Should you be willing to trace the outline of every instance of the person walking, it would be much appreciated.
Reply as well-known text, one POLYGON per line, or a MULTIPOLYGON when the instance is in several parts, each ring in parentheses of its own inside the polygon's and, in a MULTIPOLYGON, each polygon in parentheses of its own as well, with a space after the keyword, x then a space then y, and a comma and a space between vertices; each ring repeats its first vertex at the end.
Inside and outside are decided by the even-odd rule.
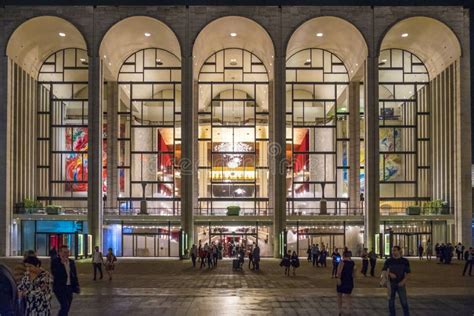
POLYGON ((351 252, 345 251, 343 254, 343 259, 339 265, 338 265, 336 277, 337 279, 337 285, 336 287, 337 295, 338 315, 350 314, 352 302, 351 301, 351 295, 354 285, 355 263, 351 259, 351 252))
POLYGON ((321 249, 321 250, 319 258, 319 263, 320 263, 322 267, 327 267, 327 259, 328 253, 325 246, 323 245, 321 249))
POLYGON ((337 248, 336 247, 332 254, 332 271, 331 278, 335 278, 337 275, 337 269, 339 264, 341 260, 341 256, 337 248))
POLYGON ((109 281, 111 281, 115 266, 115 261, 116 263, 117 259, 113 252, 113 250, 112 248, 108 248, 108 252, 106 256, 105 268, 109 276, 109 281))
POLYGON ((19 285, 18 288, 19 295, 25 299, 25 315, 40 315, 49 316, 51 313, 51 280, 49 272, 48 272, 41 268, 41 261, 36 257, 30 257, 25 258, 24 263, 26 267, 26 272, 19 285))
POLYGON ((289 276, 290 272, 291 260, 291 252, 289 249, 286 254, 284 256, 280 264, 282 266, 285 268, 285 272, 284 273, 289 276))
POLYGON ((260 249, 258 245, 258 243, 253 250, 253 259, 255 270, 255 271, 259 271, 260 253, 260 249))
POLYGON ((375 275, 375 268, 377 260, 377 255, 374 250, 373 247, 370 252, 368 254, 370 265, 370 274, 373 278, 375 275))
POLYGON ((193 243, 191 250, 191 257, 193 268, 197 267, 196 266, 196 259, 198 255, 198 250, 196 245, 194 244, 193 243))
POLYGON ((201 246, 201 251, 199 253, 200 263, 200 268, 201 270, 203 266, 206 267, 206 260, 207 256, 206 249, 207 243, 206 246, 202 247, 201 246))
POLYGON ((411 272, 410 269, 409 261, 405 258, 401 256, 400 246, 393 246, 392 251, 392 256, 385 261, 382 271, 387 271, 388 278, 390 290, 389 300, 388 304, 390 316, 396 315, 395 304, 395 297, 397 293, 405 316, 409 316, 409 307, 407 298, 406 283, 408 278, 408 274, 411 272))
POLYGON ((463 275, 464 277, 466 273, 469 266, 469 276, 472 276, 472 267, 474 263, 474 251, 473 247, 469 247, 469 249, 465 251, 463 255, 464 257, 465 263, 462 276, 463 275))
POLYGON ((431 260, 433 252, 431 241, 429 238, 426 244, 426 256, 427 260, 431 260))
POLYGON ((418 247, 418 255, 420 260, 424 259, 423 258, 424 249, 422 244, 421 241, 418 247))
POLYGON ((313 268, 316 264, 317 267, 319 267, 319 260, 318 262, 320 252, 319 250, 319 246, 318 244, 314 245, 314 243, 311 250, 312 260, 313 268))
POLYGON ((312 257, 311 252, 311 247, 309 244, 306 252, 307 254, 307 261, 310 262, 311 262, 312 257))
POLYGON ((294 250, 291 256, 290 261, 291 266, 293 269, 293 276, 297 275, 296 274, 296 270, 300 265, 299 259, 297 254, 294 250))
POLYGON ((362 265, 361 272, 366 278, 367 274, 369 262, 368 249, 368 248, 363 248, 363 250, 361 255, 362 261, 362 265))
POLYGON ((218 255, 218 249, 216 244, 214 243, 213 242, 212 250, 213 262, 213 266, 216 267, 217 267, 218 255))
POLYGON ((80 288, 78 280, 76 266, 74 260, 69 259, 69 248, 64 244, 60 249, 59 253, 59 257, 54 260, 51 264, 51 268, 53 277, 53 291, 60 304, 60 308, 58 316, 64 316, 68 315, 73 299, 73 293, 80 293, 80 288))
POLYGON ((103 260, 103 256, 102 252, 99 251, 99 247, 97 245, 93 254, 92 261, 93 266, 94 276, 93 280, 96 281, 97 271, 101 272, 100 273, 100 277, 101 281, 103 279, 102 264, 104 263, 103 260))
POLYGON ((440 257, 440 247, 439 243, 436 243, 435 248, 435 252, 436 258, 437 260, 441 260, 440 257))
POLYGON ((23 315, 23 312, 17 313, 18 309, 17 290, 17 286, 13 275, 8 267, 2 263, 0 263, 0 315, 10 316, 19 315, 23 315))

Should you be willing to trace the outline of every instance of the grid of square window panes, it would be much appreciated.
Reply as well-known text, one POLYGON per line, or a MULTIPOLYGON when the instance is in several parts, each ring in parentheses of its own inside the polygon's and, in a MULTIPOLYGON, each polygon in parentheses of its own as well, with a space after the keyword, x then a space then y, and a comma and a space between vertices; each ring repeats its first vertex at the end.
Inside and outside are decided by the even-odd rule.
POLYGON ((429 77, 426 67, 420 59, 410 52, 399 49, 388 49, 381 52, 379 62, 379 126, 380 198, 382 207, 388 207, 394 211, 404 212, 405 207, 419 203, 424 200, 429 200, 430 194, 429 186, 430 180, 430 106, 428 88, 429 77))
POLYGON ((87 165, 88 155, 88 59, 86 51, 78 48, 69 48, 55 52, 44 61, 39 71, 38 78, 37 111, 37 166, 38 174, 37 178, 38 200, 43 200, 50 204, 58 204, 64 206, 87 206, 87 179, 88 169, 87 165))
POLYGON ((199 82, 197 91, 199 124, 198 135, 199 168, 198 175, 199 204, 195 212, 204 215, 227 215, 227 206, 235 206, 241 215, 269 215, 268 202, 268 177, 269 105, 269 85, 267 71, 262 61, 255 55, 243 49, 224 49, 210 56, 204 63, 199 74, 199 82))
POLYGON ((321 214, 321 200, 326 200, 326 213, 331 214, 346 214, 348 207, 348 184, 349 174, 348 157, 349 145, 348 124, 349 120, 348 97, 348 74, 343 62, 335 55, 325 50, 313 48, 300 51, 289 57, 286 63, 286 156, 289 161, 287 172, 287 214, 292 215, 316 215, 321 214))
POLYGON ((138 51, 128 57, 122 65, 118 76, 119 94, 118 119, 119 123, 118 132, 119 159, 118 163, 119 201, 120 208, 126 211, 140 208, 140 200, 147 199, 148 214, 159 215, 180 215, 180 191, 181 127, 181 63, 178 57, 165 50, 153 48, 138 51))

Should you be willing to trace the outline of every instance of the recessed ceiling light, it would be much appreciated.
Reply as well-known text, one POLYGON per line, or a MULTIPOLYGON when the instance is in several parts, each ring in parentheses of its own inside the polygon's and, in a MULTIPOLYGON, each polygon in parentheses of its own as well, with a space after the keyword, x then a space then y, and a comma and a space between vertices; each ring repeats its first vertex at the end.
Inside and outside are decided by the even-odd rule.
POLYGON ((323 33, 319 32, 315 34, 317 35, 315 36, 319 37, 323 37, 323 33))
POLYGON ((80 58, 81 63, 82 62, 85 62, 87 60, 84 58, 80 58))
POLYGON ((60 37, 64 37, 67 35, 63 32, 59 32, 58 34, 60 37))
POLYGON ((402 32, 401 37, 408 37, 408 33, 403 33, 402 32))
POLYGON ((151 35, 151 33, 147 32, 146 32, 143 34, 147 37, 150 37, 151 35))
POLYGON ((387 59, 382 59, 382 62, 387 62, 387 59))
POLYGON ((236 37, 237 35, 237 33, 233 32, 231 32, 230 35, 232 37, 236 37))
POLYGON ((105 60, 107 57, 106 55, 103 56, 105 60))
POLYGON ((112 64, 111 65, 110 61, 108 65, 111 66, 112 64))

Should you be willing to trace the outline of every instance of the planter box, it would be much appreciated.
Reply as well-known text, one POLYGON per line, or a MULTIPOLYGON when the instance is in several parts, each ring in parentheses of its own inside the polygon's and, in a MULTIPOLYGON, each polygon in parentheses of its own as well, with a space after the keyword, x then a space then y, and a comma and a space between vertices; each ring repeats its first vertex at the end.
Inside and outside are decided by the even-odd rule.
POLYGON ((240 207, 238 206, 230 206, 228 207, 227 208, 227 216, 239 216, 240 211, 240 207))
POLYGON ((406 215, 420 215, 421 211, 421 210, 420 206, 410 206, 406 208, 406 215))
POLYGON ((46 213, 49 215, 60 215, 62 213, 61 210, 63 208, 59 207, 53 206, 55 207, 46 207, 46 213))

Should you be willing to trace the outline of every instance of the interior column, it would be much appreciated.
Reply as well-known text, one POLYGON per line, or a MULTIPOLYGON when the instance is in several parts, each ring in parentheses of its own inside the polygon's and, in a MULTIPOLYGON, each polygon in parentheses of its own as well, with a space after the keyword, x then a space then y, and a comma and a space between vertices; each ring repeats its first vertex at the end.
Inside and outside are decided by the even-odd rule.
POLYGON ((358 81, 349 83, 348 107, 349 109, 349 149, 348 147, 349 155, 348 159, 349 171, 349 213, 352 214, 360 207, 360 179, 359 175, 360 171, 360 82, 358 81))
POLYGON ((107 82, 107 156, 107 193, 106 208, 118 208, 119 206, 117 202, 118 196, 118 151, 119 145, 117 140, 119 127, 118 116, 119 96, 118 85, 115 81, 107 82))
MULTIPOLYGON (((10 129, 8 127, 9 110, 8 93, 8 57, 3 54, 0 57, 0 108, 2 115, 0 115, 0 149, 4 154, 0 155, 0 178, 4 179, 0 184, 0 209, 3 210, 0 214, 0 256, 5 256, 10 255, 10 233, 11 213, 10 200, 8 192, 9 176, 8 167, 10 164, 7 153, 9 133, 10 129)), ((1 46, 2 51, 6 51, 2 44, 1 46)), ((3 40, 1 42, 3 45, 3 40)))

